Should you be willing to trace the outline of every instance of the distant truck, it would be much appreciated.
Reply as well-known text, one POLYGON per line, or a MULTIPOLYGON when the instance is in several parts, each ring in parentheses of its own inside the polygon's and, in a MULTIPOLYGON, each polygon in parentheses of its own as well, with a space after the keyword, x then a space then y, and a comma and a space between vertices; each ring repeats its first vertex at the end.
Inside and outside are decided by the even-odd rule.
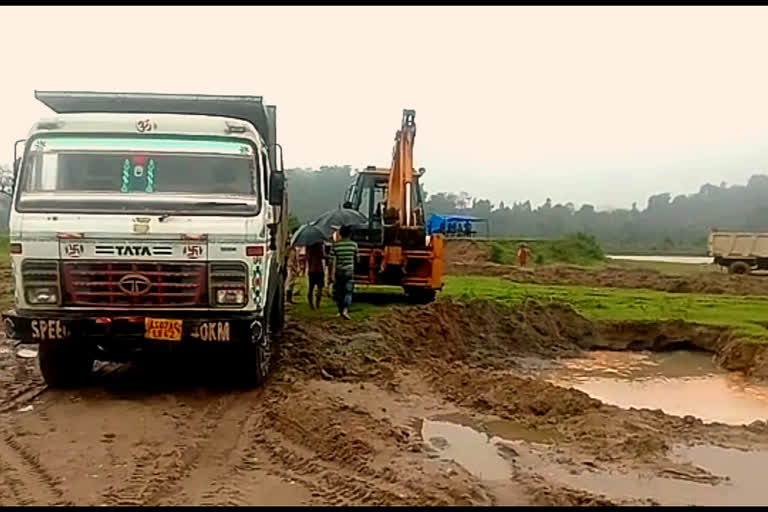
POLYGON ((9 223, 15 308, 2 316, 7 337, 39 345, 39 365, 45 381, 52 387, 69 387, 80 383, 91 371, 95 360, 120 361, 197 346, 216 347, 231 354, 229 373, 236 372, 246 385, 261 385, 270 370, 275 338, 283 326, 287 223, 287 202, 281 152, 278 166, 275 107, 262 103, 262 97, 126 93, 36 92, 34 96, 59 115, 34 123, 14 167, 14 188, 9 223))
POLYGON ((727 267, 729 272, 735 274, 744 274, 754 270, 768 269, 768 233, 731 232, 714 230, 709 234, 708 245, 708 255, 714 258, 714 263, 723 267, 727 267))

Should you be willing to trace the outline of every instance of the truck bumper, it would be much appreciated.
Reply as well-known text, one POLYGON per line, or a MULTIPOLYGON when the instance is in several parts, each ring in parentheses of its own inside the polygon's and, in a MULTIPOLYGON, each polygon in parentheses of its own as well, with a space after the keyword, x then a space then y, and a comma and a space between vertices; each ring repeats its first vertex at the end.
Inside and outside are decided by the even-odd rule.
POLYGON ((260 315, 236 315, 224 313, 135 312, 130 314, 109 312, 65 312, 29 311, 19 312, 12 310, 2 313, 4 329, 7 338, 30 344, 45 342, 107 343, 126 347, 131 345, 222 344, 250 343, 260 341, 264 332, 264 322, 260 315))

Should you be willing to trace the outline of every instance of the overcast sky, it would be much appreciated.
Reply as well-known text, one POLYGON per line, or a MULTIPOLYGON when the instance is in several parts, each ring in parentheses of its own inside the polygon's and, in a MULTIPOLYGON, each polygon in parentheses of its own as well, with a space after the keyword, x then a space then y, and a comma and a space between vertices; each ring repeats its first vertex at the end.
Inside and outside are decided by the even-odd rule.
POLYGON ((0 60, 4 72, 0 100, 0 164, 12 161, 13 141, 25 137, 34 120, 51 112, 33 98, 34 89, 243 94, 261 95, 278 106, 278 136, 285 149, 286 167, 389 165, 394 134, 404 107, 417 110, 416 166, 428 168, 425 183, 429 192, 466 190, 471 195, 509 203, 529 199, 536 205, 551 197, 554 202, 592 203, 599 208, 644 206, 650 193, 693 193, 705 182, 745 183, 751 173, 768 172, 768 7, 29 7, 0 7, 0 60))

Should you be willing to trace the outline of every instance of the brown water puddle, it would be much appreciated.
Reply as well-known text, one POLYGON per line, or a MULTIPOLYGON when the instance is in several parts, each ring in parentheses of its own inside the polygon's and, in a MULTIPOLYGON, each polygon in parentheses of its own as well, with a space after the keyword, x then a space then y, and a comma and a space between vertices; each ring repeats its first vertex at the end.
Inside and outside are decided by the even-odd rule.
POLYGON ((716 366, 709 354, 689 351, 653 352, 632 352, 594 351, 584 358, 563 360, 561 368, 545 371, 549 381, 557 385, 576 388, 603 402, 626 408, 662 409, 665 413, 680 416, 692 415, 706 422, 718 422, 735 425, 748 424, 756 420, 768 420, 768 387, 749 383, 741 374, 722 370, 716 366))
POLYGON ((459 464, 479 479, 491 483, 497 488, 505 482, 511 482, 516 473, 521 472, 540 475, 550 482, 603 495, 613 500, 649 500, 664 505, 760 505, 768 503, 764 490, 765 475, 764 468, 768 460, 768 452, 749 452, 706 445, 687 447, 675 446, 670 457, 674 462, 690 465, 692 472, 674 471, 650 473, 601 471, 554 462, 551 448, 547 443, 554 441, 556 436, 526 429, 512 422, 491 422, 484 424, 462 416, 453 415, 424 419, 422 427, 422 437, 441 458, 459 464), (514 437, 508 439, 496 434, 501 431, 514 437), (494 424, 502 429, 488 428, 494 424))

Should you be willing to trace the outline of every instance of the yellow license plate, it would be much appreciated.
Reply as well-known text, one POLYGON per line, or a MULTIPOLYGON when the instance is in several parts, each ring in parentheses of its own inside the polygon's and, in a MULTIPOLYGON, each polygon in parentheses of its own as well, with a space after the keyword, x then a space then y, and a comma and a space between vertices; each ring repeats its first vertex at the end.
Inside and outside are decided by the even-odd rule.
POLYGON ((167 319, 145 318, 145 338, 157 340, 174 341, 180 341, 182 336, 182 320, 167 319))

